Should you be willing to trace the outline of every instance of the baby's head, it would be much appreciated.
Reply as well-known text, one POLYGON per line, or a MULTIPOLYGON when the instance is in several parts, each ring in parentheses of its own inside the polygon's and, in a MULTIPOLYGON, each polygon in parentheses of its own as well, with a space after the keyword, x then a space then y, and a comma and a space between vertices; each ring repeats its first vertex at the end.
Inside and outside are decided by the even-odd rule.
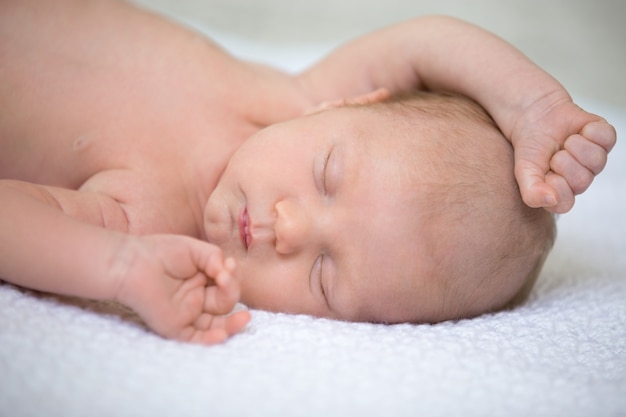
POLYGON ((440 285, 440 310, 432 309, 432 321, 473 316, 517 305, 526 299, 555 240, 556 229, 554 217, 543 209, 533 209, 523 203, 513 172, 513 149, 484 110, 472 100, 449 94, 417 93, 368 106, 373 111, 387 112, 400 139, 406 150, 399 162, 414 167, 410 175, 416 183, 417 200, 415 207, 420 213, 424 225, 421 237, 427 242, 429 269, 427 277, 440 285), (423 136, 421 123, 426 123, 434 134, 423 136))
POLYGON ((502 308, 522 300, 529 291, 554 240, 554 219, 545 211, 524 206, 513 178, 512 148, 482 109, 469 100, 449 95, 420 93, 383 102, 332 109, 264 129, 244 144, 233 157, 205 208, 205 227, 209 241, 221 245, 226 255, 235 257, 242 280, 242 302, 255 308, 360 321, 391 322, 433 322, 473 316, 502 308))

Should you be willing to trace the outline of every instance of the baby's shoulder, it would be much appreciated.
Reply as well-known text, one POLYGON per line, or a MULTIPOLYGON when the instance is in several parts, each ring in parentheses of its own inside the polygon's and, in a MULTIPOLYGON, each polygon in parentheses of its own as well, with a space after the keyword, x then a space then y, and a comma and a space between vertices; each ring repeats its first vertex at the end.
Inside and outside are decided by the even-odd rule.
POLYGON ((82 192, 102 195, 117 203, 116 207, 110 206, 112 213, 106 213, 106 206, 103 207, 103 217, 118 215, 120 207, 128 223, 128 232, 136 234, 172 233, 194 235, 192 212, 186 193, 180 182, 172 179, 156 178, 151 174, 131 169, 107 169, 99 172, 90 177, 78 190, 82 192))

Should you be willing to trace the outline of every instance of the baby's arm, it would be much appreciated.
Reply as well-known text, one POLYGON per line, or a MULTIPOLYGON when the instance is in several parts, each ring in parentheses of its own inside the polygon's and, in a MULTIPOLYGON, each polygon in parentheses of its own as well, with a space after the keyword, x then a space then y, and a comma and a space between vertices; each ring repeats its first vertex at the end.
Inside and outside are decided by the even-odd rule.
POLYGON ((512 46, 496 36, 470 24, 446 17, 417 18, 374 33, 345 45, 299 77, 316 101, 329 101, 366 94, 379 88, 386 88, 393 93, 415 89, 444 90, 456 92, 473 98, 489 112, 515 149, 515 173, 525 202, 532 207, 544 207, 553 212, 567 212, 574 203, 574 195, 583 192, 604 166, 607 154, 615 142, 615 131, 606 121, 575 106, 567 92, 557 81, 530 61, 512 46))
POLYGON ((218 247, 183 236, 170 235, 152 236, 134 236, 86 223, 64 213, 61 207, 72 207, 78 216, 81 206, 83 218, 95 218, 94 213, 102 207, 102 201, 91 201, 83 193, 0 179, 0 278, 16 285, 47 292, 101 300, 116 300, 135 310, 152 329, 163 336, 192 342, 215 343, 240 330, 249 319, 246 312, 225 317, 219 316, 229 312, 239 299, 239 283, 234 277, 234 265, 230 261, 224 262, 218 247))

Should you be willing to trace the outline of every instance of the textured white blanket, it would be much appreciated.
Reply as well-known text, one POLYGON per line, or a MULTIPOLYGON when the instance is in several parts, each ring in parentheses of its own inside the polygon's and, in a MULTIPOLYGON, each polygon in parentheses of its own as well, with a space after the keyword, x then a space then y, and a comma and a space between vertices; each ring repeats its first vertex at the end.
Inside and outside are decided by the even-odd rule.
MULTIPOLYGON (((406 416, 626 416, 626 145, 618 142, 605 171, 578 201, 573 211, 559 219, 559 239, 529 302, 519 309, 469 320, 432 325, 378 325, 347 323, 254 311, 249 328, 223 345, 208 348, 177 343, 157 337, 123 314, 97 313, 98 306, 86 308, 24 292, 8 285, 0 285, 0 415, 8 416, 406 416)), ((626 110, 586 100, 582 105, 612 121, 620 132, 626 132, 626 110)))

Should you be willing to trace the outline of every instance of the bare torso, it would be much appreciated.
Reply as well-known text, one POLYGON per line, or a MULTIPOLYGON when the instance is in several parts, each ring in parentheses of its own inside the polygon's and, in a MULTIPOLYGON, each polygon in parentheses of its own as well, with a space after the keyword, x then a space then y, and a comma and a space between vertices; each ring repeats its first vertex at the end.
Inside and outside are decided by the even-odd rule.
POLYGON ((57 8, 55 1, 30 2, 19 0, 0 5, 0 127, 0 177, 108 195, 124 205, 129 221, 129 231, 135 233, 170 232, 202 237, 202 205, 213 188, 231 155, 246 138, 265 125, 299 115, 310 104, 292 77, 269 69, 235 60, 204 38, 145 12, 128 13, 127 5, 109 1, 90 1, 60 0, 74 7, 57 8))

